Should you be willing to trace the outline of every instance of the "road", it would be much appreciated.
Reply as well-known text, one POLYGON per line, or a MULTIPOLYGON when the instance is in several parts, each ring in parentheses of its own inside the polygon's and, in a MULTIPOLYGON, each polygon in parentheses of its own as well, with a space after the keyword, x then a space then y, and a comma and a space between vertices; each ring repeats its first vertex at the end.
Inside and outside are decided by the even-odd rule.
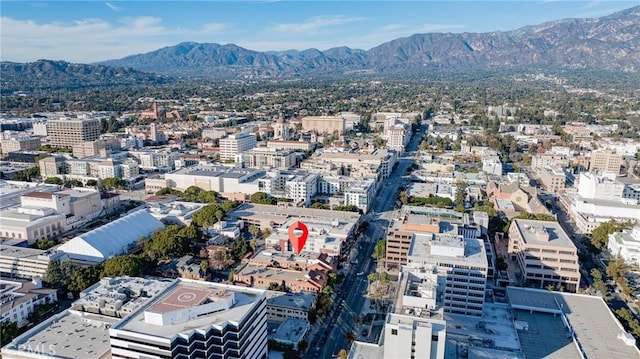
POLYGON ((370 224, 360 243, 357 256, 358 264, 352 265, 338 289, 332 312, 325 320, 315 337, 311 339, 306 359, 329 358, 343 349, 348 350, 350 346, 345 337, 348 332, 353 331, 357 336, 361 333, 355 332, 356 323, 355 318, 362 313, 368 284, 367 276, 375 270, 376 264, 372 257, 375 245, 379 239, 385 235, 388 224, 392 217, 399 187, 401 183, 400 177, 406 174, 407 169, 413 164, 414 158, 410 155, 417 149, 422 135, 426 130, 426 125, 422 125, 419 131, 412 138, 410 143, 407 147, 409 155, 400 157, 397 166, 379 192, 379 197, 374 206, 375 211, 367 215, 370 224), (362 273, 359 277, 357 273, 362 273))

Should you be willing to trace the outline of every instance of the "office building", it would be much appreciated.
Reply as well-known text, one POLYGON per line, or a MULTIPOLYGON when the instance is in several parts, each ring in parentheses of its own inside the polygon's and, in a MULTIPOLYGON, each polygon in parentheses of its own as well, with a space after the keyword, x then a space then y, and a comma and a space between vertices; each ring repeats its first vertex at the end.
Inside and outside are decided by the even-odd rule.
POLYGON ((566 176, 563 170, 549 167, 545 167, 538 170, 538 178, 542 186, 548 191, 552 192, 556 192, 561 191, 565 189, 566 176))
POLYGON ((576 292, 580 282, 580 271, 576 247, 558 222, 514 219, 509 229, 509 235, 508 252, 512 259, 516 261, 525 280, 543 289, 550 285, 556 288, 563 287, 566 291, 576 292))
POLYGON ((316 294, 308 292, 288 293, 268 290, 266 293, 267 297, 266 310, 267 316, 267 320, 271 322, 276 322, 280 323, 289 318, 300 319, 309 321, 309 311, 314 308, 317 296, 316 294))
POLYGON ((315 132, 321 134, 336 134, 341 135, 345 134, 346 130, 346 123, 345 119, 341 116, 306 116, 301 119, 302 127, 303 131, 315 132))
POLYGON ((384 328, 384 358, 417 358, 444 359, 447 330, 445 321, 433 319, 426 319, 409 316, 389 313, 386 318, 384 328))
POLYGON ((315 147, 315 144, 307 141, 278 140, 272 140, 267 142, 267 148, 280 149, 290 150, 304 152, 312 151, 315 147))
POLYGON ((406 147, 409 143, 411 138, 411 126, 403 123, 395 123, 395 120, 392 125, 385 128, 385 133, 387 140, 387 148, 397 151, 399 153, 403 153, 406 147))
POLYGON ((401 303, 396 304, 398 308, 409 309, 419 312, 425 310, 434 311, 443 308, 445 313, 478 316, 482 315, 489 264, 484 244, 481 239, 464 239, 461 235, 434 233, 424 234, 416 233, 413 237, 407 258, 407 265, 402 268, 403 276, 408 279, 403 280, 405 290, 403 294, 401 303), (408 280, 414 277, 418 280, 408 280))
POLYGON ((632 229, 613 233, 609 235, 609 239, 607 245, 607 250, 612 256, 621 258, 628 264, 634 266, 640 266, 640 225, 636 224, 632 229))
POLYGON ((146 357, 183 359, 192 358, 265 358, 267 354, 266 295, 264 290, 207 282, 177 279, 173 283, 121 321, 111 326, 109 331, 112 358, 133 358, 146 357))
POLYGON ((375 182, 372 178, 368 180, 362 180, 353 182, 344 192, 344 205, 353 205, 360 209, 363 213, 367 213, 375 202, 375 195, 376 189, 375 182))
POLYGON ((223 160, 235 159, 236 156, 248 150, 256 147, 257 143, 257 137, 253 134, 238 133, 240 134, 236 134, 230 135, 226 138, 220 139, 219 146, 220 144, 220 158, 223 160))
POLYGON ((616 153, 610 150, 603 150, 599 151, 592 151, 591 156, 589 171, 594 172, 601 173, 606 171, 611 172, 617 175, 619 174, 623 161, 622 155, 616 153))
POLYGON ((59 262, 65 258, 64 253, 51 249, 47 250, 43 250, 32 248, 4 245, 0 246, 0 275, 12 278, 31 279, 35 277, 44 278, 50 263, 53 261, 59 262))
POLYGON ((95 118, 82 119, 78 118, 70 119, 62 118, 64 119, 48 120, 47 123, 47 132, 51 146, 71 147, 75 144, 98 139, 100 132, 100 120, 95 118))

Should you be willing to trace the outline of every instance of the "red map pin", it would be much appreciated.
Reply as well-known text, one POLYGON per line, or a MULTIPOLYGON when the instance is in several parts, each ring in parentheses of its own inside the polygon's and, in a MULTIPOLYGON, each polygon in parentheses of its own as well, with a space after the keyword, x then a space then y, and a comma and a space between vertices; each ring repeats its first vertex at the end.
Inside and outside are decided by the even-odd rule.
POLYGON ((294 251, 298 254, 300 254, 305 244, 308 237, 309 232, 307 226, 303 223, 298 221, 294 223, 290 226, 288 232, 290 242, 291 241, 294 251), (298 230, 303 232, 300 236, 296 236, 295 231, 298 230))

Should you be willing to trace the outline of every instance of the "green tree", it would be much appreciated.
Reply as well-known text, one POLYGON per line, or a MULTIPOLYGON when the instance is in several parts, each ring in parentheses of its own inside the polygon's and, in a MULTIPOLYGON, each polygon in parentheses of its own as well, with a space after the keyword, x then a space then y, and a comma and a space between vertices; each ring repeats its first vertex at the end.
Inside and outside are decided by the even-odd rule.
POLYGON ((48 184, 61 185, 64 183, 61 178, 55 177, 49 177, 44 180, 44 183, 48 184))
POLYGON ((380 239, 376 244, 374 248, 374 253, 373 251, 372 257, 375 259, 381 259, 385 258, 386 254, 386 240, 384 239, 380 239))
POLYGON ((270 197, 267 193, 263 192, 254 192, 250 197, 250 201, 251 203, 264 204, 270 204, 272 205, 277 203, 277 199, 270 197))
POLYGON ((460 212, 464 212, 465 209, 466 191, 469 185, 465 182, 460 182, 457 186, 454 199, 454 203, 456 207, 456 210, 460 212))
POLYGON ((17 335, 18 331, 17 323, 15 322, 9 321, 5 321, 1 323, 0 324, 1 339, 2 345, 3 345, 7 344, 13 340, 17 335))
POLYGON ((591 244, 598 250, 604 250, 607 246, 609 235, 632 227, 630 223, 619 223, 611 219, 610 221, 603 223, 593 230, 590 239, 591 244))
POLYGON ((121 255, 110 258, 104 262, 104 268, 102 272, 102 276, 110 277, 129 276, 140 276, 144 271, 144 261, 136 255, 121 255))
POLYGON ((231 250, 232 255, 237 259, 242 259, 244 256, 248 251, 248 246, 244 238, 240 237, 233 242, 231 250))
POLYGON ((113 190, 124 189, 126 185, 126 181, 125 180, 121 178, 111 177, 112 178, 108 178, 102 179, 99 183, 99 187, 102 188, 109 190, 113 190))
POLYGON ((92 186, 94 187, 98 185, 98 182, 94 179, 91 179, 87 180, 86 184, 88 187, 92 187, 92 186))
POLYGON ((259 227, 254 225, 250 225, 248 229, 249 232, 254 240, 257 238, 260 232, 260 228, 259 227))
POLYGON ((592 284, 593 288, 599 292, 604 293, 606 292, 606 286, 603 280, 602 274, 600 270, 596 268, 592 268, 590 272, 589 273, 592 278, 592 284))

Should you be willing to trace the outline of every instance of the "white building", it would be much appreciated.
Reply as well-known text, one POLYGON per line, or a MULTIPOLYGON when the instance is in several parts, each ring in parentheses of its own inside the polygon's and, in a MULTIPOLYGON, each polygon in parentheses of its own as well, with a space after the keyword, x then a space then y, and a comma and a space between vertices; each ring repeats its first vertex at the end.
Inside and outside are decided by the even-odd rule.
MULTIPOLYGON (((488 269, 489 265, 484 244, 481 239, 470 238, 466 239, 461 235, 446 233, 416 233, 413 237, 407 258, 407 265, 403 267, 402 271, 421 277, 420 273, 432 274, 432 278, 424 277, 424 281, 431 281, 434 294, 441 294, 442 299, 436 302, 436 307, 422 307, 421 309, 435 310, 442 305, 446 313, 481 316, 483 307, 488 269)), ((411 307, 411 300, 405 304, 404 302, 397 307, 411 307)))
POLYGON ((389 313, 387 316, 384 328, 384 358, 420 358, 441 359, 445 359, 446 329, 446 322, 442 320, 418 318, 410 316, 389 313))
POLYGON ((395 122, 389 126, 385 128, 385 135, 387 139, 387 148, 394 150, 400 153, 404 152, 406 147, 409 143, 411 138, 411 126, 405 123, 397 122, 394 118, 393 122, 395 122))
POLYGON ((353 205, 363 211, 363 213, 367 213, 375 201, 375 181, 371 179, 367 180, 363 180, 352 183, 350 187, 344 192, 344 205, 353 205))
POLYGON ((296 160, 297 156, 292 150, 281 150, 273 148, 265 148, 261 147, 259 148, 253 148, 244 152, 242 155, 242 161, 243 167, 258 168, 262 168, 266 167, 271 168, 288 169, 295 166, 297 161, 296 160))
POLYGON ((140 238, 149 236, 157 229, 165 227, 162 223, 156 219, 147 211, 137 211, 126 216, 78 236, 58 247, 58 250, 68 255, 70 259, 96 263, 100 263, 114 256, 126 253, 134 247, 140 238))
POLYGON ((640 266, 640 225, 636 225, 630 230, 624 230, 620 232, 613 233, 609 235, 609 240, 607 246, 607 250, 615 257, 620 256, 628 265, 640 266))
POLYGON ((243 169, 232 167, 216 165, 203 165, 201 166, 189 167, 165 174, 165 180, 167 181, 168 187, 183 191, 191 186, 195 186, 207 191, 215 191, 221 193, 240 193, 251 194, 259 191, 258 184, 258 179, 263 178, 265 174, 265 170, 251 169, 243 169))
POLYGON ((156 296, 124 319, 112 326, 109 332, 112 358, 153 357, 193 358, 214 357, 215 352, 226 358, 266 358, 267 354, 266 296, 263 290, 207 282, 178 279, 156 296))
POLYGON ((33 313, 36 306, 46 304, 54 304, 57 300, 57 289, 43 289, 40 278, 35 278, 31 281, 19 280, 9 280, 2 277, 0 284, 2 291, 0 294, 0 322, 15 322, 20 328, 29 323, 28 316, 33 313))
POLYGON ((132 152, 131 154, 135 157, 139 159, 140 163, 140 168, 146 170, 150 170, 169 171, 175 168, 175 161, 179 158, 180 154, 179 152, 156 151, 154 152, 132 152))
POLYGON ((265 248, 285 252, 294 250, 289 239, 288 231, 290 226, 299 221, 303 222, 307 227, 309 232, 307 240, 303 250, 308 252, 319 253, 325 253, 334 256, 342 254, 343 245, 346 241, 353 228, 353 223, 347 223, 339 221, 329 221, 320 219, 310 218, 290 217, 279 227, 274 229, 270 235, 265 240, 265 248))
POLYGON ((616 181, 615 176, 603 176, 587 172, 582 172, 579 177, 578 190, 578 195, 585 199, 617 200, 621 198, 625 188, 625 184, 620 182, 616 181))
POLYGON ((0 248, 0 275, 12 278, 31 279, 35 277, 43 278, 46 275, 49 264, 53 261, 60 261, 65 258, 64 253, 53 250, 42 250, 31 248, 3 245, 0 248))
POLYGON ((220 139, 219 146, 220 144, 220 157, 222 160, 235 159, 236 156, 248 150, 256 147, 257 143, 257 139, 256 135, 252 134, 238 133, 240 134, 236 134, 230 135, 226 138, 220 139))
POLYGON ((498 156, 487 156, 482 159, 482 171, 486 173, 498 176, 502 176, 503 166, 501 161, 498 156))

